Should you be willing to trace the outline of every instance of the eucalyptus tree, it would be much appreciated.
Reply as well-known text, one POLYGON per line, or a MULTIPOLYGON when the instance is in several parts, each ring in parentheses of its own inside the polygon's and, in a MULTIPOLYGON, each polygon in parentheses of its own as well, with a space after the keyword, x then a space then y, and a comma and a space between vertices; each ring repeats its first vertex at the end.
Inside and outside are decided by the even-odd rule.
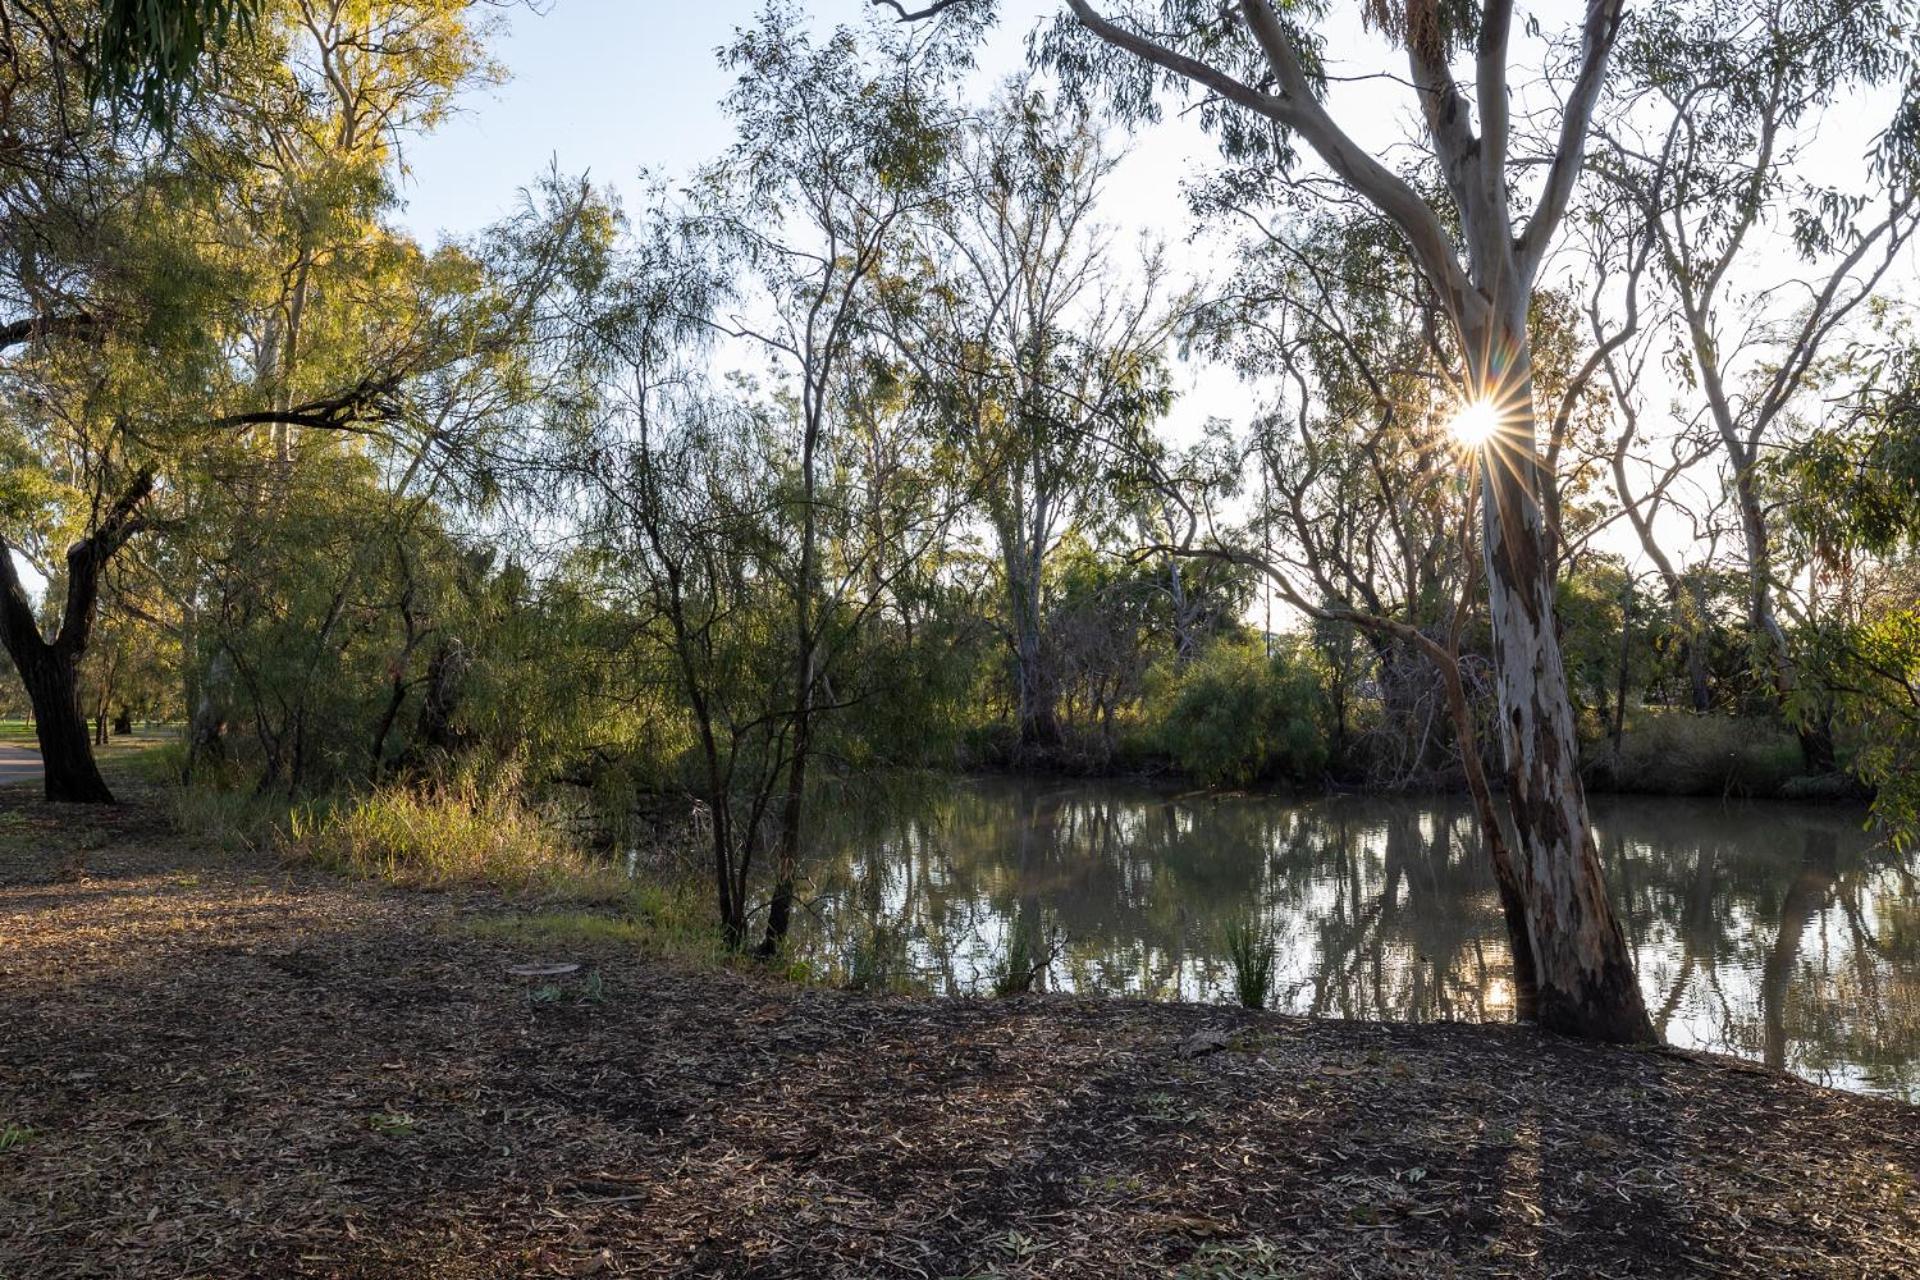
POLYGON ((1711 708, 1710 666, 1712 611, 1707 576, 1719 541, 1712 496, 1702 497, 1691 472, 1714 451, 1702 430, 1701 413, 1682 413, 1677 401, 1669 407, 1670 430, 1655 430, 1652 402, 1658 391, 1649 370, 1659 370, 1671 339, 1672 306, 1653 287, 1656 231, 1633 203, 1612 197, 1603 181, 1588 192, 1577 216, 1572 248, 1583 279, 1566 291, 1587 333, 1582 371, 1602 388, 1608 422, 1589 447, 1608 475, 1618 517, 1623 518, 1660 577, 1673 630, 1679 636, 1696 712, 1711 708), (1684 520, 1690 524, 1691 538, 1670 544, 1662 526, 1684 520))
POLYGON ((1850 769, 1875 788, 1874 815, 1896 846, 1909 848, 1920 836, 1920 353, 1911 330, 1898 326, 1878 350, 1864 345, 1855 358, 1858 385, 1834 420, 1766 463, 1764 481, 1784 524, 1812 549, 1819 567, 1843 575, 1844 606, 1821 625, 1808 628, 1811 654, 1855 743, 1850 769))
POLYGON ((1512 88, 1514 6, 1503 1, 1470 8, 1420 0, 1406 6, 1368 5, 1366 15, 1404 57, 1437 190, 1427 195, 1338 124, 1326 92, 1323 42, 1313 29, 1323 12, 1248 0, 1224 8, 1198 0, 1129 6, 1116 15, 1090 0, 1067 0, 1068 11, 1043 42, 1043 52, 1071 86, 1103 90, 1120 113, 1151 118, 1163 92, 1198 91, 1203 121, 1216 128, 1229 151, 1252 166, 1283 167, 1312 155, 1333 183, 1373 208, 1396 232, 1434 295, 1464 366, 1463 396, 1492 410, 1494 427, 1474 458, 1482 526, 1480 537, 1509 800, 1519 844, 1518 879, 1540 991, 1538 1018, 1548 1027, 1599 1038, 1642 1041, 1653 1037, 1594 846, 1578 772, 1574 719, 1556 632, 1550 482, 1539 448, 1530 319, 1532 295, 1580 178, 1593 114, 1621 26, 1624 0, 1589 0, 1582 12, 1553 110, 1515 116, 1512 88), (1464 90, 1454 65, 1463 54, 1471 62, 1470 83, 1464 90))
POLYGON ((1100 206, 1118 157, 1107 149, 1087 116, 1016 82, 963 131, 953 155, 953 188, 938 221, 926 224, 920 245, 937 278, 894 322, 904 354, 945 402, 951 440, 962 456, 989 530, 1003 588, 1003 632, 1013 673, 1018 743, 1023 754, 1059 748, 1058 687, 1046 633, 1052 560, 1069 534, 1089 532, 1133 457, 1150 448, 1146 431, 1172 402, 1162 351, 1171 334, 1171 313, 1160 293, 1164 272, 1157 250, 1144 253, 1132 282, 1120 278, 1100 206))
POLYGON ((1244 446, 1259 475, 1260 497, 1242 543, 1302 597, 1380 621, 1361 630, 1372 651, 1382 714, 1380 747, 1388 784, 1424 780, 1440 763, 1451 722, 1427 655, 1393 626, 1440 634, 1469 577, 1460 525, 1468 497, 1458 473, 1459 451, 1447 430, 1457 358, 1443 331, 1438 303, 1376 217, 1330 215, 1276 219, 1216 188, 1207 199, 1245 231, 1229 283, 1196 312, 1192 335, 1203 350, 1230 363, 1249 383, 1276 387, 1244 446))
POLYGON ((1791 635, 1791 572, 1778 562, 1783 540, 1762 486, 1767 454, 1790 445, 1819 407, 1832 357, 1903 261, 1920 224, 1914 145, 1920 123, 1907 5, 1866 0, 1825 3, 1778 0, 1759 5, 1702 0, 1637 14, 1623 43, 1620 73, 1601 139, 1607 197, 1626 204, 1651 238, 1656 283, 1674 310, 1683 375, 1701 398, 1739 523, 1753 644, 1772 672, 1776 693, 1797 720, 1809 768, 1825 771, 1834 767, 1831 727, 1791 635), (1831 136, 1857 122, 1863 106, 1871 115, 1855 143, 1863 161, 1835 175, 1831 136))
MULTIPOLYGON (((1386 784, 1428 783, 1458 767, 1475 798, 1511 927, 1523 1009, 1532 1007, 1524 901, 1482 759, 1490 721, 1486 657, 1476 619, 1481 597, 1473 523, 1476 499, 1459 468, 1473 448, 1455 429, 1461 357, 1437 297, 1386 226, 1363 210, 1276 216, 1262 211, 1232 175, 1201 190, 1200 205, 1243 229, 1230 282, 1195 311, 1190 335, 1194 343, 1271 392, 1243 448, 1260 486, 1249 521, 1222 528, 1222 508, 1204 489, 1192 491, 1202 518, 1185 543, 1190 553, 1224 556, 1262 574, 1288 603, 1313 620, 1336 649, 1351 629, 1368 644, 1380 711, 1369 767, 1386 784)), ((1548 450, 1555 482, 1545 490, 1556 531, 1551 552, 1562 565, 1575 566, 1591 555, 1585 546, 1602 519, 1591 500, 1598 358, 1584 348, 1564 295, 1542 290, 1530 314, 1536 387, 1551 409, 1548 450)))

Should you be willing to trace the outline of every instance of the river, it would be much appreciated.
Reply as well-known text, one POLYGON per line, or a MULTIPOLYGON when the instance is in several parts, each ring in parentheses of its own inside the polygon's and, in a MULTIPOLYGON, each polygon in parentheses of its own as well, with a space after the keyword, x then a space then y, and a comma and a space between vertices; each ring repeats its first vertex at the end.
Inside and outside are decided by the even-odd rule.
MULTIPOLYGON (((845 972, 885 954, 895 984, 941 994, 985 993, 1021 931, 1034 954, 1053 954, 1037 987, 1118 996, 1214 1001, 1234 998, 1224 936, 1232 922, 1255 920, 1276 940, 1274 1009, 1318 1016, 1413 1021, 1510 1019, 1510 966, 1491 876, 1465 798, 1223 796, 1122 783, 993 778, 909 780, 822 797, 800 951, 845 972)), ((1668 1043, 1748 1057, 1827 1085, 1920 1099, 1920 890, 1915 864, 1874 843, 1855 809, 1635 797, 1594 797, 1595 833, 1653 1019, 1668 1043)))

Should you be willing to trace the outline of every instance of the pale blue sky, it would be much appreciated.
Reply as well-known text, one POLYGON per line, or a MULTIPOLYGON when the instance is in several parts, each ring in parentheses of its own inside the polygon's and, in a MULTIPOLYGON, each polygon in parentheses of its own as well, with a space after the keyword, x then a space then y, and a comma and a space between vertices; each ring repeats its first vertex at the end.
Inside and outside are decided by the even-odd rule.
MULTIPOLYGON (((408 143, 407 225, 424 238, 478 229, 510 208, 518 190, 556 159, 563 173, 588 172, 632 197, 635 174, 643 167, 676 177, 718 154, 731 139, 727 121, 716 107, 731 80, 716 64, 714 52, 760 9, 760 0, 709 0, 697 4, 668 0, 542 0, 546 13, 507 9, 508 31, 493 50, 513 78, 503 88, 469 95, 462 113, 432 136, 408 143)), ((1038 18, 1056 12, 1059 0, 1003 0, 1001 22, 982 58, 982 73, 997 79, 1021 65, 1023 36, 1038 18)), ((805 7, 820 27, 862 21, 867 0, 814 0, 805 7)))

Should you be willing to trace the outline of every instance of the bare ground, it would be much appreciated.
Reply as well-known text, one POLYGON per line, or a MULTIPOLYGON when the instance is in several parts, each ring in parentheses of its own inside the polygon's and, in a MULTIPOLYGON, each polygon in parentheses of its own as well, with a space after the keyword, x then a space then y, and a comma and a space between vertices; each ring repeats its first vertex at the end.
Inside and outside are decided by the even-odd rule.
POLYGON ((1920 1111, 1829 1091, 1724 1059, 1592 1048, 1515 1028, 1413 1027, 1302 1020, 1206 1007, 1056 999, 930 1002, 806 989, 732 972, 689 973, 623 950, 530 956, 461 928, 498 901, 389 891, 184 849, 139 802, 107 816, 57 811, 10 793, 0 800, 0 1277, 139 1276, 1187 1276, 1920 1276, 1920 1111), (505 970, 527 958, 581 961, 555 998, 505 970), (1193 1035, 1224 1031, 1228 1046, 1199 1054, 1193 1035))

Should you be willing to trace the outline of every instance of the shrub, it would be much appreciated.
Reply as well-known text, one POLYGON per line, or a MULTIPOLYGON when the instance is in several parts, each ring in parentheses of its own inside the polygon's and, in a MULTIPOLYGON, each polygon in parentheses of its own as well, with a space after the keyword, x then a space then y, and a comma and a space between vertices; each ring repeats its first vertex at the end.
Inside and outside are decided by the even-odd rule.
POLYGON ((1797 740, 1784 726, 1764 718, 1650 710, 1635 718, 1623 735, 1619 759, 1608 763, 1603 780, 1614 790, 1650 794, 1731 796, 1776 796, 1801 767, 1801 752, 1797 740))
POLYGON ((1205 785, 1243 786, 1269 777, 1304 783, 1315 779, 1327 760, 1327 745, 1319 714, 1322 701, 1317 676, 1306 660, 1287 648, 1267 658, 1257 645, 1219 640, 1184 669, 1173 672, 1162 694, 1157 736, 1164 751, 1186 773, 1205 785))

